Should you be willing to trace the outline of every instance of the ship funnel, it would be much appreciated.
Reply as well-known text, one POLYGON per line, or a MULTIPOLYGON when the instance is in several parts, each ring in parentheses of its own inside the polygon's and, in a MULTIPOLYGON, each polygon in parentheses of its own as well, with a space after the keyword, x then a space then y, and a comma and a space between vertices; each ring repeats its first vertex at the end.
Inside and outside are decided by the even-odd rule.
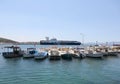
POLYGON ((49 37, 46 37, 46 41, 49 41, 49 37))

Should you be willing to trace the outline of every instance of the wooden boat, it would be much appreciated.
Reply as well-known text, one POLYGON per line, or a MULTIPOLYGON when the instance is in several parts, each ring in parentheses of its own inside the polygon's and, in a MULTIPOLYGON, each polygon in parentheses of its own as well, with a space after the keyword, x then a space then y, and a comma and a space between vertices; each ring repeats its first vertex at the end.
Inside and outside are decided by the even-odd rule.
POLYGON ((24 53, 23 58, 34 58, 35 54, 37 53, 36 48, 27 48, 27 51, 24 53))
POLYGON ((3 57, 8 58, 21 57, 23 56, 23 51, 21 51, 21 48, 16 46, 8 46, 4 47, 5 52, 2 53, 3 57), (6 51, 7 51, 7 52, 6 53, 6 51))
POLYGON ((39 52, 35 54, 34 59, 37 60, 42 60, 48 57, 48 53, 46 52, 39 52))

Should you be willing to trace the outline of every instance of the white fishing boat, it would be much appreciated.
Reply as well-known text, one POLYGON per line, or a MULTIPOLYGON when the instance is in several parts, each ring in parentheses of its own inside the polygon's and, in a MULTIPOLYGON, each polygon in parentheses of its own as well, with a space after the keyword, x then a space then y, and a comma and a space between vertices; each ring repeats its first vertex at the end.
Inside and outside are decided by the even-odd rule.
POLYGON ((94 52, 89 52, 85 55, 88 57, 95 58, 101 58, 105 55, 101 52, 97 52, 93 51, 94 52))
POLYGON ((60 57, 58 50, 53 50, 49 51, 49 60, 60 60, 61 59, 61 55, 60 57))
POLYGON ((74 54, 77 54, 73 56, 76 58, 85 58, 86 56, 86 55, 83 51, 76 50, 75 49, 74 54))
POLYGON ((78 52, 80 53, 74 53, 76 54, 76 58, 85 58, 86 56, 86 54, 82 52, 78 52))
POLYGON ((27 48, 27 51, 24 53, 23 58, 34 58, 35 54, 37 53, 36 48, 27 48))

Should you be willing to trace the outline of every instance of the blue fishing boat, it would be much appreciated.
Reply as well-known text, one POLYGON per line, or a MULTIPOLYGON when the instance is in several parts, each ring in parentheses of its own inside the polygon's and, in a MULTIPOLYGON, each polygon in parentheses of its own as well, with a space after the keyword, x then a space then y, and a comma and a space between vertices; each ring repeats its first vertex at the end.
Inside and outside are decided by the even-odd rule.
POLYGON ((34 59, 37 60, 42 60, 48 57, 48 53, 46 52, 38 52, 34 55, 34 59))

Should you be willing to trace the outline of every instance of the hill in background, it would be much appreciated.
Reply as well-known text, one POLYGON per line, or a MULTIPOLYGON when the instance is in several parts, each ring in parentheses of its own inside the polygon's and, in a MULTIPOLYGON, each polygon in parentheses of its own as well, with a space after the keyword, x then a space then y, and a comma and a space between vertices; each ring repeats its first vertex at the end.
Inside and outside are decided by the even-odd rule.
POLYGON ((16 41, 14 41, 9 39, 3 38, 0 37, 0 43, 20 43, 16 41))
POLYGON ((25 45, 23 44, 27 45, 26 44, 36 45, 34 44, 39 44, 39 42, 18 42, 10 39, 2 38, 0 36, 0 43, 3 44, 10 44, 8 43, 13 44, 20 44, 25 45))

